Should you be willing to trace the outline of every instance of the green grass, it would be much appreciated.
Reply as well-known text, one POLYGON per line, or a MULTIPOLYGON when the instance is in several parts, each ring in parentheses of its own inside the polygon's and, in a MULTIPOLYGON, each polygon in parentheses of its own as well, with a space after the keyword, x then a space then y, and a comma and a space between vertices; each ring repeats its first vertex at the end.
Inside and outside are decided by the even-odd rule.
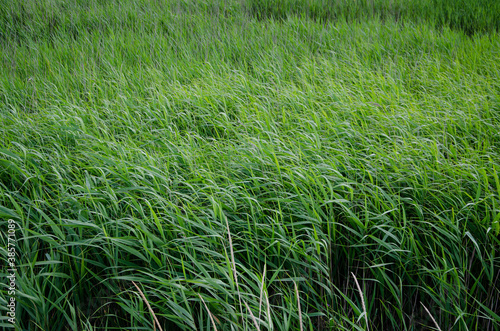
MULTIPOLYGON (((500 329, 500 50, 500 37, 491 18, 499 16, 493 5, 483 18, 471 0, 463 15, 476 19, 459 25, 436 19, 447 15, 445 8, 417 19, 417 15, 384 16, 366 6, 385 8, 387 1, 360 1, 357 13, 345 2, 336 2, 343 14, 335 17, 322 0, 305 7, 302 1, 281 2, 281 8, 268 1, 46 1, 0 2, 0 220, 5 234, 8 218, 17 221, 17 327, 23 330, 153 330, 156 317, 164 330, 269 330, 495 330, 500 329), (310 15, 312 8, 326 17, 310 15), (276 8, 285 14, 268 13, 276 8)), ((9 299, 6 276, 7 238, 1 235, 0 325, 7 328, 6 305, 9 299)), ((423 9, 431 0, 413 1, 412 5, 423 9)), ((401 13, 410 13, 408 6, 400 2, 401 13)), ((441 0, 435 7, 453 5, 441 0)))
POLYGON ((263 19, 269 18, 284 19, 292 15, 297 15, 321 21, 336 21, 340 20, 355 21, 361 21, 375 17, 384 20, 424 22, 438 29, 449 27, 463 32, 470 35, 492 31, 498 31, 500 27, 500 2, 493 0, 418 0, 414 1, 400 0, 269 0, 249 0, 247 7, 254 16, 263 19))

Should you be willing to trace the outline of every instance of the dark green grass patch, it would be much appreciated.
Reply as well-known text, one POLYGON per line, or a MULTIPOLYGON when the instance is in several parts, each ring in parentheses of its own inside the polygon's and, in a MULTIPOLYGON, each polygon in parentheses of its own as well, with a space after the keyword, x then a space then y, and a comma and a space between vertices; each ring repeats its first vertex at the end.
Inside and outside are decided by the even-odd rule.
POLYGON ((325 22, 338 20, 357 21, 362 21, 374 18, 385 20, 405 21, 426 22, 433 25, 437 28, 447 27, 462 31, 469 35, 491 31, 498 31, 500 27, 500 2, 493 0, 482 0, 478 1, 462 0, 455 1, 443 0, 428 0, 410 1, 388 0, 363 0, 359 1, 341 0, 319 0, 315 1, 299 0, 248 0, 249 11, 259 19, 272 18, 282 20, 292 15, 296 15, 325 22))

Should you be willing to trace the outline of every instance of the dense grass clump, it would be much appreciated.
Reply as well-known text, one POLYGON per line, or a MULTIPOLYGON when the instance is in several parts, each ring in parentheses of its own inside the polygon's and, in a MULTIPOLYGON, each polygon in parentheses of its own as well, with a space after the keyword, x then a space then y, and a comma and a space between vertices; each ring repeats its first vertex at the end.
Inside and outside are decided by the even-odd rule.
MULTIPOLYGON (((366 8, 386 2, 359 2, 359 20, 316 20, 296 1, 297 7, 252 1, 45 1, 2 2, 0 8, 0 225, 5 232, 10 218, 17 222, 16 320, 19 330, 151 330, 160 327, 164 330, 497 330, 500 326, 500 52, 500 37, 493 27, 472 35, 447 23, 437 28, 433 17, 377 16, 366 8), (271 20, 265 8, 283 8, 287 15, 271 20)), ((0 293, 0 327, 11 326, 5 314, 8 295, 6 263, 2 265, 0 293)), ((322 15, 330 15, 322 0, 308 2, 322 15)), ((6 236, 0 236, 2 262, 8 257, 6 236)), ((430 1, 412 1, 411 6, 427 6, 430 1)), ((353 14, 347 6, 342 17, 353 14)))
POLYGON ((446 27, 462 31, 469 35, 491 31, 498 31, 500 27, 500 2, 495 0, 478 0, 474 1, 466 0, 421 0, 417 1, 395 0, 362 0, 358 1, 346 0, 248 0, 250 12, 260 19, 267 19, 271 18, 284 20, 291 15, 297 15, 320 21, 330 21, 345 20, 350 22, 355 21, 362 21, 375 18, 386 20, 425 22, 433 25, 436 29, 446 27))

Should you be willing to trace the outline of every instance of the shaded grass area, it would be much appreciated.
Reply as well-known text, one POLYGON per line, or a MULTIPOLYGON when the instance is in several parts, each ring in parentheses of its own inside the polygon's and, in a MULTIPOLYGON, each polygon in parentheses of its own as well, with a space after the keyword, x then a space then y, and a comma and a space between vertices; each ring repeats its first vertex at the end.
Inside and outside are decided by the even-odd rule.
POLYGON ((383 21, 388 20, 402 21, 425 22, 439 29, 446 27, 462 31, 468 35, 493 31, 498 31, 500 27, 500 2, 493 0, 480 0, 476 1, 464 0, 424 0, 414 1, 392 0, 362 0, 358 1, 342 0, 319 0, 315 1, 301 0, 248 0, 248 7, 253 15, 261 19, 273 18, 282 20, 292 15, 297 15, 324 22, 329 21, 346 20, 350 22, 355 21, 362 21, 372 18, 377 18, 383 21))
MULTIPOLYGON (((291 15, 283 20, 259 20, 249 14, 249 3, 235 2, 70 2, 46 1, 3 5, 0 89, 0 214, 3 226, 10 217, 18 222, 18 321, 23 329, 153 329, 154 318, 132 281, 137 283, 164 329, 185 329, 216 329, 307 330, 399 329, 412 330, 435 327, 433 318, 442 330, 493 329, 499 328, 499 183, 500 40, 496 31, 471 37, 447 27, 437 30, 431 22, 365 20, 327 24, 291 15), (360 284, 362 300, 353 275, 360 284)), ((0 292, 1 307, 9 299, 5 285, 0 292)), ((1 254, 7 256, 4 236, 1 254)))

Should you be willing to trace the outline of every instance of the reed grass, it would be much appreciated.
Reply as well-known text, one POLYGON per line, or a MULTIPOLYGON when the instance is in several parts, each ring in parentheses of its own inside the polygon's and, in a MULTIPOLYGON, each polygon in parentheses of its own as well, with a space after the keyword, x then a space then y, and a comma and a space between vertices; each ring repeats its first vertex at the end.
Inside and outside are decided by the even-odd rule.
MULTIPOLYGON (((46 0, 40 1, 0 1, 0 220, 6 232, 8 218, 17 221, 17 327, 23 330, 302 330, 497 330, 500 326, 499 246, 500 220, 500 43, 496 2, 465 2, 472 28, 434 18, 448 15, 445 10, 417 18, 404 6, 427 6, 431 0, 404 2, 374 1, 336 2, 346 19, 336 19, 327 0, 314 0, 306 9, 301 1, 216 0, 196 1, 115 1, 46 0), (379 15, 390 3, 400 14, 379 15)), ((5 312, 8 297, 6 280, 0 287, 1 327, 9 327, 5 312)), ((1 236, 0 254, 7 259, 6 238, 1 236)))

